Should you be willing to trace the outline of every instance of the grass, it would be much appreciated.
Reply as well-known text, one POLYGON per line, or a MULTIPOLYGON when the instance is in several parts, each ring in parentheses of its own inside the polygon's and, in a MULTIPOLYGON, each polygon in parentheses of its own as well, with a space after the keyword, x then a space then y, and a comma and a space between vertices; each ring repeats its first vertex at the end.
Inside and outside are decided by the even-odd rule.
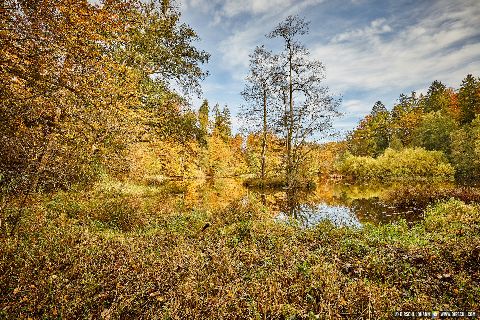
POLYGON ((226 208, 215 212, 191 209, 179 210, 165 204, 150 186, 144 190, 148 196, 136 189, 134 193, 102 188, 88 192, 62 193, 37 200, 24 215, 16 235, 0 237, 0 318, 10 319, 27 318, 66 319, 89 318, 120 319, 220 319, 243 318, 316 319, 342 318, 381 319, 390 318, 394 310, 480 310, 480 207, 454 200, 439 203, 426 210, 425 220, 410 228, 405 222, 376 226, 367 224, 361 229, 336 228, 326 221, 314 228, 306 229, 274 221, 270 213, 253 199, 236 201, 226 208))

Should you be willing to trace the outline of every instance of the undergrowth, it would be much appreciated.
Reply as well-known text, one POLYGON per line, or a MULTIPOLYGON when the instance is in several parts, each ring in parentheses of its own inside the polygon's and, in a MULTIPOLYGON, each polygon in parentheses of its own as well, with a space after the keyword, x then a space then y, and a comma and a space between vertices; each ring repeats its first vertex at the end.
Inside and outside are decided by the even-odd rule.
POLYGON ((379 319, 390 318, 395 310, 480 310, 480 207, 454 200, 436 204, 426 211, 424 221, 410 227, 404 222, 376 226, 368 224, 359 229, 337 228, 325 221, 314 228, 304 229, 274 220, 269 212, 253 199, 236 201, 226 209, 215 212, 189 209, 182 210, 166 205, 159 195, 151 197, 134 196, 114 190, 80 194, 62 193, 33 202, 24 216, 14 236, 1 235, 0 255, 0 318, 11 319, 26 318, 71 319, 86 318, 119 319, 258 319, 271 318, 290 319, 327 319, 334 318, 379 319))

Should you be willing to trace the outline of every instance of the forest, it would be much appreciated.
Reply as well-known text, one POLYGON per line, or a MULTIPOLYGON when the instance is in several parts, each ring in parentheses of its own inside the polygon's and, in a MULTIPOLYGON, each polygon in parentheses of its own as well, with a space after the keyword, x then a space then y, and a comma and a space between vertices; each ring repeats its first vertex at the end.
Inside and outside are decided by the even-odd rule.
POLYGON ((244 100, 239 117, 245 120, 239 132, 232 124, 232 107, 204 99, 200 106, 191 105, 191 96, 202 97, 202 81, 206 78, 210 53, 197 48, 198 33, 181 20, 181 9, 173 1, 107 0, 97 3, 81 0, 5 0, 0 10, 0 319, 391 319, 395 312, 449 310, 479 316, 480 304, 480 77, 468 73, 455 89, 433 79, 426 93, 401 93, 397 101, 375 102, 370 111, 347 136, 338 138, 332 122, 341 116, 342 101, 325 84, 325 65, 314 58, 302 38, 311 31, 308 20, 290 15, 272 30, 265 30, 265 44, 258 44, 249 56, 249 70, 241 95, 244 100), (275 51, 268 48, 272 40, 282 43, 275 51))

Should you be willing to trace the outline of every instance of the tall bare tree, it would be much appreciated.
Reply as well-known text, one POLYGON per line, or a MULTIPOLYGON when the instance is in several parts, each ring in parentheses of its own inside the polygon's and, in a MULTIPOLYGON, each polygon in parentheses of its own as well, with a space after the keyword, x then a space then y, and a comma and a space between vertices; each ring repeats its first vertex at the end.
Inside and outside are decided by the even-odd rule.
POLYGON ((281 38, 284 43, 284 47, 278 58, 278 66, 281 72, 277 74, 275 83, 277 99, 283 102, 283 106, 280 110, 277 126, 280 132, 286 137, 286 175, 288 188, 296 187, 299 166, 304 162, 308 153, 312 149, 308 142, 318 138, 330 129, 332 118, 338 115, 339 100, 330 95, 327 87, 323 85, 325 68, 321 62, 310 58, 310 53, 297 38, 308 33, 310 24, 298 16, 289 16, 267 35, 268 38, 281 38))
POLYGON ((267 51, 264 46, 257 46, 254 51, 250 56, 250 72, 246 79, 247 83, 242 93, 243 98, 248 102, 243 109, 243 114, 253 130, 257 132, 257 128, 261 126, 262 140, 261 163, 261 178, 264 183, 266 174, 267 135, 269 130, 268 111, 268 104, 273 92, 273 85, 275 81, 275 74, 274 70, 276 65, 276 58, 271 51, 267 51))

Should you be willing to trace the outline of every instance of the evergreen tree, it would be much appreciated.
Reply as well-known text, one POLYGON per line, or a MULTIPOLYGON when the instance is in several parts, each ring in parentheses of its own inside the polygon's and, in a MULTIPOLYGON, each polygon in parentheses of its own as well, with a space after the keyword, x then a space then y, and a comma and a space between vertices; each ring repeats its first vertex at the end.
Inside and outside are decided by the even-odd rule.
POLYGON ((408 113, 414 109, 419 106, 419 102, 420 100, 417 96, 416 92, 412 91, 411 95, 407 97, 407 95, 402 93, 399 97, 398 102, 393 108, 391 113, 393 118, 399 118, 403 115, 407 113, 408 113))
POLYGON ((228 141, 231 137, 231 117, 230 112, 227 106, 225 106, 222 111, 217 103, 213 109, 214 117, 213 128, 213 132, 221 137, 224 141, 228 141))
POLYGON ((371 112, 371 115, 374 116, 378 115, 380 113, 388 112, 388 111, 385 106, 381 101, 376 101, 374 105, 371 112))
POLYGON ((230 139, 232 136, 232 132, 231 127, 232 123, 231 118, 231 114, 229 108, 225 105, 221 113, 223 122, 222 125, 222 134, 226 139, 230 139))
POLYGON ((431 85, 426 95, 422 101, 422 105, 424 112, 428 112, 444 110, 448 110, 451 103, 451 97, 450 93, 445 85, 439 81, 435 80, 431 85))
POLYGON ((206 138, 208 134, 209 116, 209 109, 208 100, 205 99, 200 107, 198 113, 198 117, 199 127, 201 138, 200 136, 201 141, 206 141, 206 138))
POLYGON ((471 123, 477 114, 480 114, 480 79, 476 78, 469 74, 462 82, 458 95, 458 101, 460 109, 461 116, 460 117, 460 123, 465 124, 471 123))

